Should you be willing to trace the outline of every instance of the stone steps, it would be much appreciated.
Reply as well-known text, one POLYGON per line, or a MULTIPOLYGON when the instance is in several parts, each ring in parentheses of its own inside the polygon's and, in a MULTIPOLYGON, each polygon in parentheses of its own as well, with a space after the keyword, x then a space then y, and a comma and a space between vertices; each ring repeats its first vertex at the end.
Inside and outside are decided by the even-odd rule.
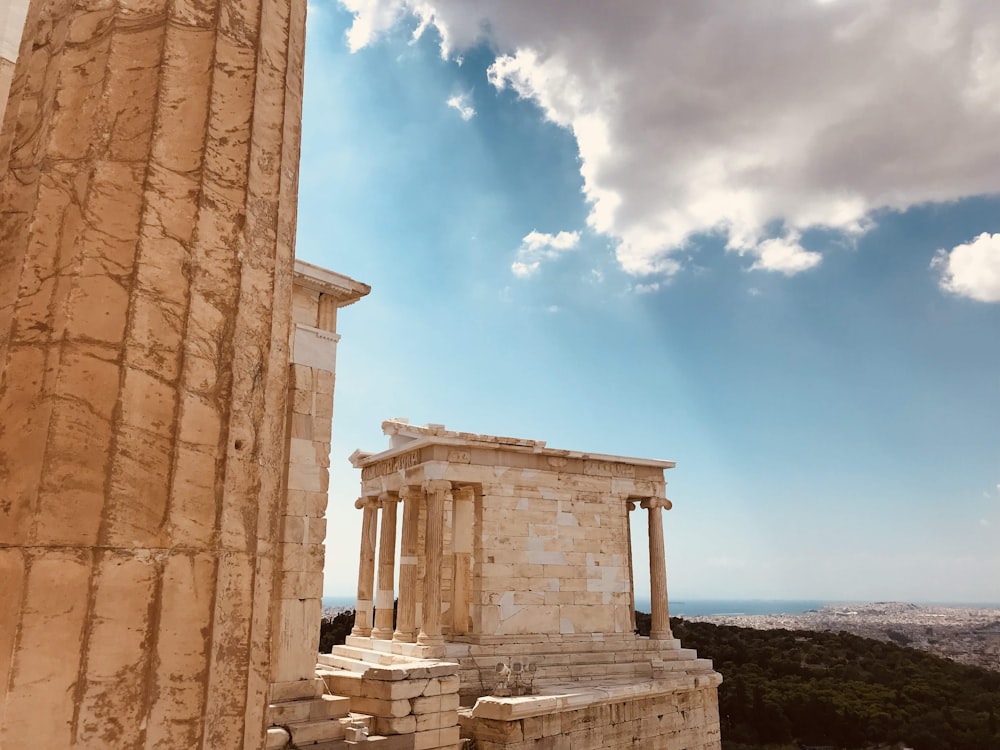
POLYGON ((333 750, 344 746, 345 729, 354 721, 360 721, 371 729, 372 717, 350 713, 350 698, 336 695, 325 694, 316 697, 273 703, 268 706, 268 718, 271 725, 267 732, 265 750, 279 750, 291 746, 313 750, 333 750))

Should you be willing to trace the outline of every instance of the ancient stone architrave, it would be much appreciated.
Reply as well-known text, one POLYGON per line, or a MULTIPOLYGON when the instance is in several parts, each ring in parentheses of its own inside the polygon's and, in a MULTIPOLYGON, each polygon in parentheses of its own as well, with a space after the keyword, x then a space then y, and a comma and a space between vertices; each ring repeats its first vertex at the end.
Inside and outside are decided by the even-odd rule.
MULTIPOLYGON (((399 598, 400 623, 392 639, 354 634, 320 661, 329 668, 327 684, 343 684, 343 670, 358 670, 349 659, 401 665, 442 658, 458 664, 461 734, 491 748, 527 748, 525 743, 571 732, 580 750, 607 750, 623 746, 672 750, 719 748, 717 688, 722 679, 707 660, 681 645, 670 633, 662 510, 670 509, 663 472, 674 463, 549 449, 544 442, 449 431, 440 425, 413 426, 400 419, 383 423, 391 448, 379 455, 356 451, 351 462, 362 471, 362 495, 386 497, 400 492, 409 513, 411 503, 421 503, 422 534, 407 536, 408 522, 404 520, 399 598), (635 635, 630 513, 640 507, 647 517, 653 627, 648 639, 635 635), (422 559, 422 587, 410 586, 413 566, 422 559), (423 607, 415 608, 415 588, 421 592, 423 607), (413 643, 414 616, 419 634, 413 643)), ((395 549, 395 516, 382 510, 381 549, 395 549)), ((379 598, 389 607, 393 595, 380 584, 379 598)), ((362 541, 362 560, 372 542, 362 541)), ((362 566, 358 590, 368 574, 362 566)))

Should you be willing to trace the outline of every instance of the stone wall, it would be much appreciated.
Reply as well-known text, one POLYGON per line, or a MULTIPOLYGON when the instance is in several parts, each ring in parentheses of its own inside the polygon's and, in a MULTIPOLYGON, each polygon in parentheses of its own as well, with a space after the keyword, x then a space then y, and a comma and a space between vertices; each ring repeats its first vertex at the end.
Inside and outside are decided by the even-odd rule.
POLYGON ((453 750, 460 745, 460 730, 458 722, 459 688, 458 665, 452 663, 408 658, 338 645, 330 655, 321 655, 319 672, 331 693, 350 697, 350 711, 370 717, 372 739, 380 750, 453 750))
POLYGON ((628 514, 624 499, 611 493, 611 478, 507 468, 497 480, 482 482, 482 499, 476 503, 477 545, 472 566, 477 600, 470 602, 474 633, 496 636, 512 636, 533 634, 632 633, 628 514))
POLYGON ((593 705, 583 708, 508 720, 484 718, 473 718, 469 710, 460 714, 462 736, 473 738, 475 750, 615 750, 626 747, 642 750, 718 750, 720 743, 717 694, 716 687, 679 691, 636 699, 593 705))

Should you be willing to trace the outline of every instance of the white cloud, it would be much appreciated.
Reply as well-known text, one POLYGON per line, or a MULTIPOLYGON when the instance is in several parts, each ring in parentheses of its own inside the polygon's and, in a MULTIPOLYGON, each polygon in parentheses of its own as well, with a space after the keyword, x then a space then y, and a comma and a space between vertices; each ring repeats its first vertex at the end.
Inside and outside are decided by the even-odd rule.
POLYGON ((757 270, 777 271, 788 275, 792 275, 811 268, 819 264, 821 257, 819 253, 805 250, 799 243, 799 234, 792 232, 781 238, 766 239, 755 246, 746 247, 742 249, 754 252, 758 257, 751 268, 757 270))
POLYGON ((983 527, 988 527, 992 524, 989 520, 985 519, 980 519, 979 521, 979 525, 983 527))
POLYGON ((515 262, 511 266, 512 273, 521 278, 526 278, 538 271, 543 261, 551 260, 577 247, 579 240, 579 232, 561 231, 556 235, 538 232, 534 230, 523 238, 520 246, 517 251, 515 262))
POLYGON ((632 290, 638 294, 649 294, 658 291, 661 287, 660 282, 651 282, 649 283, 638 283, 632 286, 632 290))
POLYGON ((982 233, 970 242, 958 245, 949 251, 943 249, 939 250, 932 263, 932 267, 937 268, 941 274, 940 285, 942 289, 960 296, 983 302, 1000 302, 1000 233, 994 234, 982 233))
POLYGON ((538 260, 530 263, 514 262, 511 267, 513 274, 521 278, 526 278, 534 274, 540 266, 538 260))
POLYGON ((591 228, 614 239, 618 261, 628 273, 670 275, 680 267, 673 255, 704 232, 723 236, 729 249, 752 258, 752 268, 792 275, 817 266, 821 256, 800 243, 808 228, 828 228, 854 239, 872 226, 872 211, 1000 192, 1000 4, 981 0, 840 0, 836 2, 769 0, 639 3, 582 5, 574 0, 427 0, 342 0, 357 15, 348 39, 353 49, 368 43, 407 12, 442 34, 442 52, 466 50, 485 36, 499 54, 488 76, 494 85, 536 102, 547 118, 572 132, 578 143, 591 228))
POLYGON ((456 110, 464 121, 469 121, 475 116, 476 112, 470 103, 470 96, 467 92, 451 96, 446 102, 447 106, 456 110))

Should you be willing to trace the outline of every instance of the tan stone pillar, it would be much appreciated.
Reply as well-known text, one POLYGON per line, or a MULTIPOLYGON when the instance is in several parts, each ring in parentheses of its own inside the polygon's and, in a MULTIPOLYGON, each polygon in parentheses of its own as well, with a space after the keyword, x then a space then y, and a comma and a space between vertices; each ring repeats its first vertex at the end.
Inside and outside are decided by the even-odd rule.
POLYGON ((358 498, 355 504, 356 508, 363 509, 363 513, 355 621, 352 631, 353 636, 367 637, 371 635, 373 625, 375 557, 377 528, 378 499, 374 497, 358 498))
POLYGON ((664 498, 648 498, 642 500, 641 505, 648 513, 648 530, 651 590, 651 639, 664 640, 672 638, 669 622, 665 552, 661 508, 671 508, 671 502, 664 498))
POLYGON ((401 543, 399 586, 399 600, 397 612, 397 625, 393 640, 410 643, 416 641, 417 566, 420 503, 423 497, 422 489, 418 486, 414 487, 406 486, 400 489, 400 498, 404 502, 403 525, 401 543))
POLYGON ((626 510, 624 517, 625 531, 627 543, 628 555, 629 595, 630 606, 630 625, 632 633, 636 633, 636 612, 633 557, 630 517, 631 512, 636 509, 636 503, 630 500, 626 500, 625 504, 626 510))
POLYGON ((0 139, 0 544, 0 748, 156 747, 244 750, 263 746, 284 469, 284 434, 306 1, 302 0, 230 0, 75 3, 68 0, 31 0, 0 139))
POLYGON ((424 484, 426 503, 426 528, 424 537, 425 545, 426 566, 421 628, 416 642, 421 645, 432 646, 440 645, 444 642, 441 626, 441 572, 443 556, 444 524, 444 504, 451 491, 451 482, 443 480, 432 480, 424 484))
POLYGON ((475 489, 469 485, 453 491, 454 498, 452 520, 453 569, 454 573, 451 606, 452 620, 451 625, 453 634, 468 634, 471 624, 470 615, 472 572, 473 528, 475 489))
POLYGON ((394 586, 396 533, 397 503, 398 497, 390 493, 383 493, 379 498, 382 516, 380 533, 378 578, 375 605, 375 614, 374 627, 371 632, 372 639, 388 640, 393 637, 393 612, 395 593, 394 586))

